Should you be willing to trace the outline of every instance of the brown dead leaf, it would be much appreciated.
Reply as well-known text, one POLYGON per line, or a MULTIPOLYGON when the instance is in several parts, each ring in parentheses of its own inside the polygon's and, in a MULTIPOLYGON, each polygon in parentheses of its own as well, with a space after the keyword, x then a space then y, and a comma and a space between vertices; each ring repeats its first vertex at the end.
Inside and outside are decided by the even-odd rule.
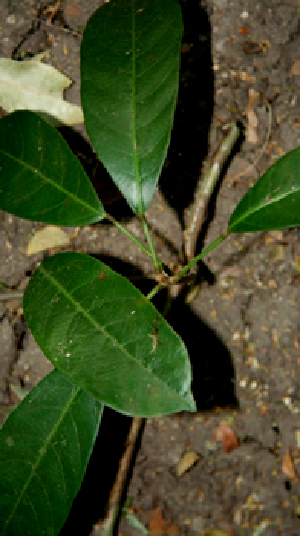
POLYGON ((233 449, 238 447, 240 443, 235 433, 229 425, 228 423, 223 421, 215 428, 214 433, 214 440, 222 442, 223 450, 225 452, 231 452, 233 449))
POLYGON ((176 471, 178 476, 180 477, 193 467, 199 459, 199 455, 195 452, 194 451, 190 451, 183 454, 177 466, 176 471))
POLYGON ((293 76, 297 76, 300 75, 300 59, 297 59, 293 64, 291 68, 291 73, 293 76))
POLYGON ((282 464, 282 471, 285 476, 289 479, 291 480, 298 481, 298 476, 296 471, 295 468, 290 449, 287 449, 283 457, 282 464))
POLYGON ((158 507, 152 513, 148 525, 150 536, 163 536, 167 535, 178 534, 179 530, 179 527, 164 519, 162 512, 158 507))

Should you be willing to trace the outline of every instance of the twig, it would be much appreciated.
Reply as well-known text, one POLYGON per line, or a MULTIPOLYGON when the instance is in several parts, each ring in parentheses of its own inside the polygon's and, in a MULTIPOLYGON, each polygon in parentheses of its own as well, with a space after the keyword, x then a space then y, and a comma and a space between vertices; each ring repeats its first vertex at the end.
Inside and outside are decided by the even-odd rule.
POLYGON ((52 25, 53 21, 53 20, 57 14, 59 10, 61 4, 61 0, 58 0, 54 6, 50 7, 47 8, 47 11, 50 16, 49 17, 49 21, 50 19, 52 25))
POLYGON ((65 28, 61 26, 57 26, 49 21, 47 21, 41 20, 40 28, 50 34, 59 34, 63 33, 71 35, 75 37, 82 37, 83 33, 79 31, 77 31, 67 28, 65 28))
POLYGON ((10 291, 6 292, 0 293, 0 302, 3 301, 5 301, 13 299, 23 299, 23 296, 24 292, 22 291, 10 291))
POLYGON ((229 133, 221 143, 216 153, 212 164, 202 180, 198 183, 194 197, 194 200, 191 209, 189 222, 184 232, 184 241, 185 257, 188 262, 192 260, 195 255, 197 241, 200 230, 206 218, 206 213, 208 204, 214 189, 219 179, 222 169, 239 137, 240 131, 237 125, 233 124, 230 129, 229 133))
POLYGON ((138 417, 133 418, 131 427, 127 438, 126 447, 119 464, 119 469, 112 489, 110 495, 107 508, 107 513, 103 521, 99 524, 97 524, 97 533, 100 536, 113 536, 114 532, 115 524, 119 514, 121 506, 121 500, 128 474, 137 440, 141 429, 145 419, 138 417))

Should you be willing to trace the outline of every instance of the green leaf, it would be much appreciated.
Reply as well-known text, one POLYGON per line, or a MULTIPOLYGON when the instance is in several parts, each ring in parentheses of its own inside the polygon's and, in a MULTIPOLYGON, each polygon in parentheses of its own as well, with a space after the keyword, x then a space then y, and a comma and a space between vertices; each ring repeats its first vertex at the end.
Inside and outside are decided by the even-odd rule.
POLYGON ((91 183, 78 160, 73 154, 62 136, 52 127, 34 113, 27 111, 19 111, 0 119, 0 167, 1 171, 0 192, 0 209, 25 219, 68 226, 75 226, 88 224, 101 220, 104 216, 104 210, 91 183))
POLYGON ((184 410, 192 411, 196 408, 190 391, 191 373, 190 363, 184 343, 152 305, 127 279, 116 273, 103 263, 87 255, 67 252, 46 259, 35 272, 26 289, 23 302, 25 317, 36 340, 45 354, 59 370, 77 385, 103 403, 124 413, 140 416, 152 416, 184 410))
POLYGON ((81 95, 87 130, 95 149, 117 185, 132 208, 137 214, 143 214, 151 202, 169 144, 178 89, 181 36, 182 30, 180 9, 177 0, 118 0, 102 6, 90 19, 85 30, 81 51, 81 95))
POLYGON ((70 125, 84 122, 83 113, 80 107, 63 100, 63 91, 71 85, 72 80, 53 67, 34 60, 22 61, 18 61, 7 58, 0 58, 0 98, 1 106, 8 112, 12 112, 18 110, 29 110, 44 114, 52 124, 57 126, 63 124, 70 125))
POLYGON ((68 515, 72 502, 79 490, 94 443, 97 434, 102 413, 102 406, 91 397, 76 387, 57 371, 53 371, 36 386, 10 415, 0 433, 0 535, 27 536, 54 535, 58 534, 68 515))
POLYGON ((242 199, 231 216, 229 223, 228 232, 232 233, 234 232, 238 233, 277 229, 298 226, 300 225, 300 148, 296 148, 277 161, 273 166, 268 169, 251 189, 246 194, 242 199))

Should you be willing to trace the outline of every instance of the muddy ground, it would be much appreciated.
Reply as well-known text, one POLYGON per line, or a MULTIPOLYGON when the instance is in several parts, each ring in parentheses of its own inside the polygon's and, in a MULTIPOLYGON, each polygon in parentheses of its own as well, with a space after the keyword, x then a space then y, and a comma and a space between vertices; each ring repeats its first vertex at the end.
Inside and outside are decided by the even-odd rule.
MULTIPOLYGON (((148 420, 145 426, 127 494, 131 502, 131 513, 150 529, 150 534, 211 535, 216 534, 281 536, 297 536, 300 532, 300 422, 299 281, 299 229, 231 236, 208 256, 201 268, 202 285, 200 295, 189 305, 178 299, 170 311, 169 321, 182 336, 190 352, 194 373, 193 391, 198 405, 198 412, 148 420), (197 462, 179 477, 178 464, 187 452, 193 452, 197 462), (219 423, 226 423, 229 431, 229 445, 216 439, 225 426, 219 423)), ((183 40, 180 95, 170 149, 159 188, 147 216, 153 228, 158 253, 165 262, 175 262, 181 245, 181 225, 205 160, 209 164, 229 122, 240 121, 248 130, 226 170, 210 206, 207 223, 199 240, 199 248, 208 244, 223 231, 237 202, 264 171, 283 154, 300 144, 300 48, 299 3, 295 0, 207 0, 203 4, 190 0, 182 3, 185 32, 183 40)), ((0 7, 0 56, 23 60, 43 51, 50 52, 47 61, 71 77, 75 81, 65 98, 79 105, 79 53, 82 29, 101 0, 68 0, 61 2, 2 0, 0 7)), ((20 389, 29 389, 50 370, 51 366, 38 349, 23 320, 21 300, 0 302, 0 399, 3 423, 8 405, 17 403, 20 389)), ((27 245, 33 234, 43 226, 0 213, 0 281, 11 289, 24 289, 31 272, 46 253, 27 256, 27 245)), ((101 224, 80 230, 66 229, 72 239, 69 248, 99 255, 122 273, 150 274, 151 268, 147 259, 111 225, 101 224), (115 256, 122 261, 117 266, 115 256)), ((126 431, 131 420, 108 414, 106 418, 111 436, 109 446, 98 452, 97 469, 86 483, 84 495, 77 498, 75 511, 76 534, 99 534, 100 503, 110 486, 105 470, 108 453, 122 449, 121 433, 126 431)), ((122 200, 115 201, 115 192, 99 172, 96 185, 111 203, 111 212, 142 240, 141 228, 122 200)), ((95 160, 84 140, 84 129, 78 128, 80 137, 65 132, 71 146, 93 170, 95 160)), ((118 531, 119 536, 143 534, 123 518, 118 531)), ((75 534, 71 522, 63 529, 62 534, 75 534)), ((109 441, 103 433, 100 442, 109 441)))

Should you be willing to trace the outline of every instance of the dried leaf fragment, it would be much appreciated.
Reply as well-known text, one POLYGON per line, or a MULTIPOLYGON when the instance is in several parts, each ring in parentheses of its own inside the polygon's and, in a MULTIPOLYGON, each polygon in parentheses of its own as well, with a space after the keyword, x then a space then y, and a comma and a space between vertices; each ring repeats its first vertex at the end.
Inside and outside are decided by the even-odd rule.
POLYGON ((298 476, 296 472, 293 459, 291 453, 290 449, 287 449, 283 457, 282 464, 282 471, 285 476, 289 479, 291 480, 298 481, 298 476))
POLYGON ((291 73, 293 76, 297 76, 300 75, 300 59, 297 59, 293 64, 291 68, 291 73))
POLYGON ((153 511, 150 519, 148 524, 149 532, 150 536, 163 536, 167 535, 176 534, 179 532, 179 527, 166 520, 163 516, 162 511, 158 508, 153 511))
POLYGON ((178 476, 180 477, 184 474, 196 464, 200 457, 197 453, 193 451, 190 451, 183 454, 177 466, 176 471, 178 476))
POLYGON ((69 242, 69 237, 67 233, 60 228, 56 226, 52 225, 48 225, 42 229, 37 231, 30 241, 27 247, 27 255, 32 255, 39 252, 56 247, 67 245, 69 242))
POLYGON ((214 433, 214 440, 222 442, 223 451, 228 453, 232 451, 233 449, 238 447, 240 443, 235 433, 229 425, 228 423, 223 421, 215 428, 214 433))
POLYGON ((42 63, 35 59, 21 62, 7 58, 0 58, 0 95, 1 105, 8 113, 18 110, 30 110, 40 114, 55 126, 62 124, 70 125, 84 123, 83 113, 80 107, 64 100, 63 92, 71 85, 72 80, 53 67, 42 63))

